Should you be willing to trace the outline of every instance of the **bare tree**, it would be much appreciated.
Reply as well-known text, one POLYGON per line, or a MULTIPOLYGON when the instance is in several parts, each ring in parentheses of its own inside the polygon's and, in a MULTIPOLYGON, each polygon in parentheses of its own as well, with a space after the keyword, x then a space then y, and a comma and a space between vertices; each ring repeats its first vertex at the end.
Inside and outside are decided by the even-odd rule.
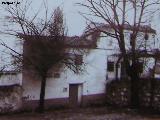
POLYGON ((75 72, 83 70, 82 69, 82 67, 75 64, 73 55, 74 57, 75 53, 74 50, 79 51, 75 48, 74 49, 70 47, 69 47, 67 39, 67 32, 65 24, 62 10, 58 7, 58 8, 54 10, 53 14, 48 18, 48 9, 45 2, 44 1, 45 11, 45 18, 36 20, 38 13, 35 14, 32 19, 27 18, 26 14, 29 6, 30 6, 30 3, 26 3, 24 7, 16 5, 15 7, 10 7, 6 9, 10 16, 7 16, 7 18, 12 24, 16 24, 20 28, 17 30, 13 29, 7 30, 6 34, 12 35, 15 36, 21 40, 23 45, 23 52, 21 53, 7 46, 8 45, 3 42, 4 43, 0 43, 11 51, 11 54, 14 58, 14 63, 20 68, 24 70, 29 70, 34 71, 37 75, 41 77, 41 84, 40 97, 38 110, 43 113, 44 109, 45 93, 46 81, 47 75, 50 70, 58 64, 62 66, 66 66, 75 72), (70 50, 71 49, 72 49, 72 51, 71 55, 69 54, 70 50))
MULTIPOLYGON (((137 48, 137 44, 138 34, 141 29, 141 25, 145 25, 144 24, 149 22, 151 16, 152 18, 155 12, 160 9, 159 7, 160 1, 158 0, 86 0, 85 3, 78 3, 79 5, 84 7, 90 11, 87 13, 81 13, 88 21, 94 25, 94 29, 92 28, 88 28, 90 29, 97 30, 102 32, 108 36, 110 36, 116 39, 118 43, 121 54, 121 56, 124 62, 124 67, 125 65, 127 75, 130 76, 131 80, 131 103, 133 107, 138 107, 139 105, 139 94, 138 96, 139 90, 139 68, 138 70, 139 62, 139 51, 137 48), (127 26, 132 27, 132 33, 131 31, 129 42, 131 47, 129 51, 130 51, 130 55, 129 56, 127 51, 128 51, 126 47, 128 41, 125 40, 124 34, 126 27, 127 26), (97 26, 95 19, 93 18, 98 18, 98 20, 101 20, 105 29, 101 29, 102 27, 98 24, 97 26), (107 31, 107 27, 113 30, 113 32, 107 31)), ((147 33, 147 28, 146 31, 147 33)))

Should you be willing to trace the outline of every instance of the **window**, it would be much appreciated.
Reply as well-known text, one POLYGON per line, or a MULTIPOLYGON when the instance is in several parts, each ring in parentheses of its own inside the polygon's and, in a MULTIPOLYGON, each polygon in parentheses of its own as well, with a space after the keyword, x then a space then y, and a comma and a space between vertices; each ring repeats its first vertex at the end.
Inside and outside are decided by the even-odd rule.
POLYGON ((56 78, 60 78, 60 74, 61 73, 55 72, 53 77, 56 78))
POLYGON ((143 62, 139 62, 137 66, 138 70, 139 73, 143 73, 143 62))
POLYGON ((58 72, 48 72, 47 75, 48 78, 52 78, 52 77, 56 78, 60 78, 60 73, 58 72))
POLYGON ((120 70, 121 68, 120 73, 121 78, 126 78, 127 76, 125 65, 124 61, 122 61, 121 63, 121 67, 120 70))
POLYGON ((52 72, 50 71, 48 71, 47 76, 49 78, 53 77, 52 76, 52 72))
POLYGON ((114 70, 114 62, 108 61, 107 64, 107 69, 109 72, 113 72, 114 70))
POLYGON ((108 46, 112 46, 113 45, 113 41, 111 40, 109 40, 109 42, 108 46))
POLYGON ((68 88, 67 90, 67 87, 64 87, 63 90, 63 92, 67 92, 68 88))
POLYGON ((155 35, 153 33, 152 38, 155 38, 155 35))
POLYGON ((76 55, 75 58, 75 65, 82 65, 83 61, 82 55, 76 55))
POLYGON ((149 35, 146 33, 145 32, 144 39, 147 40, 149 39, 149 35))

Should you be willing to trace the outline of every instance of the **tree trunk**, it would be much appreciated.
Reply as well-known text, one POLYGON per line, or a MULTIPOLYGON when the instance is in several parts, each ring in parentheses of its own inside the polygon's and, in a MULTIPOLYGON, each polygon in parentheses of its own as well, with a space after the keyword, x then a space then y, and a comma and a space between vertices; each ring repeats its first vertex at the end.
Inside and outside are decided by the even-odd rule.
POLYGON ((117 61, 116 64, 116 72, 115 76, 116 80, 120 79, 118 77, 118 68, 120 61, 122 58, 122 56, 120 56, 117 61))
POLYGON ((155 83, 155 78, 151 78, 150 81, 151 86, 150 91, 150 103, 149 104, 151 110, 153 107, 154 97, 155 83))
POLYGON ((116 64, 116 72, 115 77, 117 81, 118 79, 118 61, 116 64))
POLYGON ((132 63, 131 70, 132 71, 130 76, 131 78, 131 107, 134 108, 139 108, 139 96, 140 98, 139 93, 139 84, 140 80, 139 82, 139 76, 136 63, 134 63, 133 65, 132 63))
POLYGON ((156 82, 155 84, 156 81, 154 76, 155 74, 155 72, 157 61, 156 57, 155 60, 154 68, 151 75, 152 75, 152 78, 150 80, 150 87, 151 85, 150 90, 150 107, 152 110, 154 99, 154 94, 155 86, 156 82))
POLYGON ((131 107, 134 108, 139 108, 139 96, 140 98, 139 93, 139 77, 140 79, 139 74, 139 61, 136 55, 137 54, 136 51, 136 41, 137 33, 133 32, 130 36, 131 48, 131 61, 132 59, 131 72, 130 76, 131 78, 131 107))
POLYGON ((40 98, 39 103, 38 112, 43 113, 44 111, 44 107, 45 109, 44 104, 45 99, 44 101, 45 97, 45 93, 46 81, 46 76, 43 76, 41 82, 41 87, 40 94, 40 98))

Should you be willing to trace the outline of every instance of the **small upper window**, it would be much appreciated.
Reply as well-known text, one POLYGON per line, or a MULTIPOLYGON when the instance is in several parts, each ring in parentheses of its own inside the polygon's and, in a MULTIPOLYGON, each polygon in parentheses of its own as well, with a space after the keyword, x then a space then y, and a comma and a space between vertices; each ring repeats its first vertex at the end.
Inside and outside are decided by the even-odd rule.
POLYGON ((82 55, 76 55, 75 58, 75 65, 82 65, 83 61, 83 59, 82 55))
POLYGON ((109 72, 113 72, 114 70, 114 62, 108 61, 107 64, 107 69, 109 72))
POLYGON ((155 38, 155 35, 153 33, 152 38, 155 38))
POLYGON ((137 66, 138 70, 139 73, 143 73, 143 62, 139 62, 137 66))
POLYGON ((144 39, 147 40, 149 39, 149 35, 146 33, 145 32, 144 39))
POLYGON ((55 72, 53 77, 56 78, 60 78, 60 73, 59 72, 55 72))
POLYGON ((109 42, 108 46, 112 46, 113 42, 112 40, 109 40, 109 42))

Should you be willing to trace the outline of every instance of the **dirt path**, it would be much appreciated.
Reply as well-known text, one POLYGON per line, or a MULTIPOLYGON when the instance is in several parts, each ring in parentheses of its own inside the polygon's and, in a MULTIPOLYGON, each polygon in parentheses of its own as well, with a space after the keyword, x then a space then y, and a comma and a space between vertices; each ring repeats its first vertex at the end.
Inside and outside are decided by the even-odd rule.
POLYGON ((107 109, 105 108, 107 107, 102 107, 98 108, 87 108, 75 109, 57 110, 45 112, 44 114, 32 113, 26 113, 18 114, 6 115, 0 116, 0 120, 160 120, 160 116, 143 116, 136 113, 132 113, 118 112, 114 112, 107 109))

